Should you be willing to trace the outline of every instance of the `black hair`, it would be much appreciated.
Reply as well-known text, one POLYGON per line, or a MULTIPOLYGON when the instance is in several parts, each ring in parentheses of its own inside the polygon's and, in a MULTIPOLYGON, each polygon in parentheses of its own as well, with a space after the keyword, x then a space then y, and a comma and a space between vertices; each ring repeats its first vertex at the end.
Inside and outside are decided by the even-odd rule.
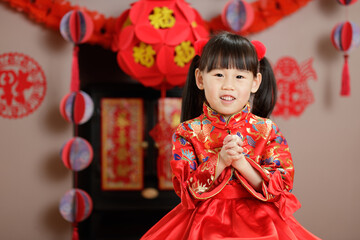
POLYGON ((275 105, 277 94, 276 81, 270 64, 265 57, 259 62, 257 58, 256 50, 249 40, 239 35, 227 32, 222 32, 212 37, 204 47, 202 53, 201 57, 197 55, 193 58, 191 65, 190 65, 186 83, 183 89, 182 105, 181 118, 181 122, 197 117, 202 114, 202 108, 203 104, 206 100, 204 91, 199 89, 196 84, 195 69, 199 67, 199 70, 208 72, 217 68, 233 68, 247 70, 251 72, 256 76, 259 71, 262 75, 262 81, 258 90, 253 97, 252 113, 261 117, 269 117, 275 105))

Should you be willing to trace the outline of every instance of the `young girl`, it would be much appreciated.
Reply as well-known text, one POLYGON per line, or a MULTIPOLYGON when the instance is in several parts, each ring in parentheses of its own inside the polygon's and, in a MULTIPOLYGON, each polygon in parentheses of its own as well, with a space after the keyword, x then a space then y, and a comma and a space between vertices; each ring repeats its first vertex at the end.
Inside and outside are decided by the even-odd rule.
POLYGON ((173 159, 171 165, 173 172, 173 181, 175 192, 181 199, 181 203, 149 230, 141 239, 174 240, 191 239, 198 240, 235 239, 288 240, 299 239, 304 240, 319 239, 301 226, 292 215, 301 205, 291 192, 293 182, 294 170, 291 155, 286 141, 276 124, 267 118, 274 108, 276 97, 276 82, 269 62, 264 58, 265 48, 259 41, 250 42, 241 36, 229 33, 221 33, 211 38, 203 48, 199 47, 190 67, 183 97, 182 120, 173 137, 173 159))

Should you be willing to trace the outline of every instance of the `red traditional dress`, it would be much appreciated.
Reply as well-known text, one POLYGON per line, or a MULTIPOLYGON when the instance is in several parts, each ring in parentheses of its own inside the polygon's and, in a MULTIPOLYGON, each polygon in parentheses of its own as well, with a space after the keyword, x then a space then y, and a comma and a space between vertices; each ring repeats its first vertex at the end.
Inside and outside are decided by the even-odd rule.
POLYGON ((288 240, 300 239, 304 240, 319 239, 301 226, 292 215, 301 205, 291 191, 293 183, 294 170, 291 155, 286 141, 276 125, 271 120, 253 115, 248 104, 238 113, 233 115, 227 120, 204 103, 204 113, 199 117, 180 124, 173 137, 173 158, 171 165, 173 172, 173 181, 175 192, 181 199, 181 203, 177 206, 147 232, 141 239, 154 239, 158 240, 169 239, 174 240, 191 239, 198 240, 235 239, 288 240), (215 181, 215 176, 219 160, 219 153, 222 147, 224 138, 229 134, 237 135, 242 138, 245 157, 248 161, 263 177, 262 192, 257 192, 238 171, 231 167, 227 167, 215 181))

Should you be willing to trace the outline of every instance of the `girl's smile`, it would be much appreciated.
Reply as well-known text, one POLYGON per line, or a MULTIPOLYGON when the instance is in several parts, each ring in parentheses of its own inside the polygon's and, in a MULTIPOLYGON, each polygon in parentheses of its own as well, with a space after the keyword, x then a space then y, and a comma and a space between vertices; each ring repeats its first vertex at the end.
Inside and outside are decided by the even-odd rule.
POLYGON ((199 89, 204 90, 206 99, 211 108, 223 115, 225 119, 234 114, 242 110, 242 109, 249 100, 251 93, 255 93, 260 85, 261 81, 261 75, 259 72, 255 77, 251 71, 229 68, 231 69, 222 68, 220 69, 214 69, 208 72, 197 69, 195 71, 196 82, 199 89))

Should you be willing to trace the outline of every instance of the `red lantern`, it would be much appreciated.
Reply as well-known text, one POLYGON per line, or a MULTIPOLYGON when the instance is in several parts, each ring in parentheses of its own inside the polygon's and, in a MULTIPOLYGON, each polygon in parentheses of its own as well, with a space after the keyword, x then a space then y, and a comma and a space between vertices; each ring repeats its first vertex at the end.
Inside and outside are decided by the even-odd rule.
POLYGON ((336 49, 341 51, 345 53, 344 56, 344 63, 342 75, 341 96, 350 96, 350 76, 348 66, 348 52, 355 47, 359 46, 360 42, 360 28, 354 23, 347 21, 346 22, 340 23, 335 26, 332 31, 331 38, 333 44, 336 49))
POLYGON ((61 150, 61 157, 64 164, 68 169, 75 171, 80 171, 88 167, 90 164, 93 158, 93 151, 92 147, 87 140, 80 137, 75 137, 66 142, 61 150))
POLYGON ((62 18, 60 24, 60 32, 63 37, 68 41, 78 44, 86 42, 89 39, 93 32, 93 23, 91 18, 84 11, 76 10, 72 10, 65 14, 62 18))
POLYGON ((75 91, 77 92, 72 92, 64 96, 60 104, 60 112, 64 119, 68 121, 68 122, 72 122, 76 124, 82 124, 88 121, 91 117, 93 113, 94 107, 93 101, 92 100, 90 96, 86 93, 82 91, 75 91))
POLYGON ((86 219, 91 213, 93 206, 92 200, 90 196, 84 191, 80 189, 75 188, 68 191, 65 194, 62 198, 60 202, 59 208, 60 212, 64 219, 68 221, 73 223, 76 222, 80 222, 86 219))
POLYGON ((358 1, 356 0, 337 0, 338 3, 342 5, 350 5, 358 1))
POLYGON ((250 27, 254 20, 254 11, 252 5, 242 0, 231 0, 229 1, 228 1, 224 8, 221 16, 223 24, 225 26, 238 33, 245 30, 250 27))
POLYGON ((118 51, 117 59, 118 63, 122 70, 133 78, 139 81, 145 86, 157 88, 163 87, 168 88, 175 86, 180 86, 185 83, 187 72, 195 53, 193 45, 196 40, 208 37, 208 31, 206 30, 204 22, 196 10, 192 8, 183 0, 167 0, 163 1, 141 0, 132 5, 131 9, 124 12, 118 21, 118 33, 117 35, 118 43, 112 48, 118 51))
POLYGON ((78 57, 78 53, 79 49, 77 45, 78 44, 86 42, 91 36, 94 28, 92 20, 84 11, 76 10, 71 10, 62 17, 60 24, 60 32, 64 39, 71 42, 75 44, 73 52, 72 66, 71 87, 71 91, 78 91, 80 83, 79 76, 78 57))
POLYGON ((72 239, 77 240, 79 239, 77 223, 82 221, 89 217, 92 211, 93 207, 93 203, 91 198, 88 193, 80 189, 75 188, 66 192, 62 198, 59 205, 59 210, 64 219, 72 223, 73 223, 73 234, 72 239))

